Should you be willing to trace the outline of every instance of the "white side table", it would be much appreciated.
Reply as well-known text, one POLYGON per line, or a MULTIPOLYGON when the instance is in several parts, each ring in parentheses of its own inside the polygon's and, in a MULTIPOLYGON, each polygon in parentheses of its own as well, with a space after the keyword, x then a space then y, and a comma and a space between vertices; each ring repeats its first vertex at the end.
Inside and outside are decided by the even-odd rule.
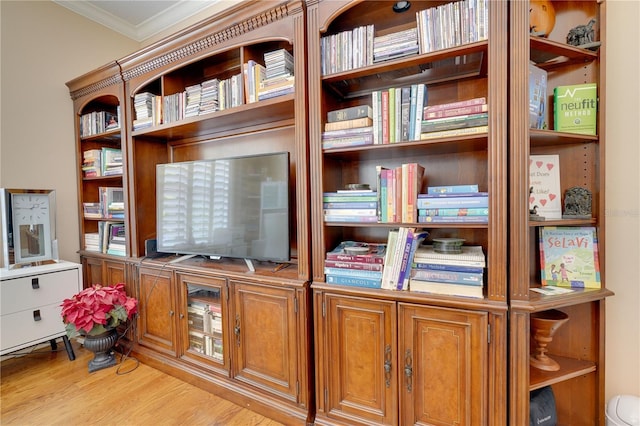
POLYGON ((64 299, 69 298, 82 289, 82 268, 80 264, 64 261, 53 264, 27 267, 9 270, 5 268, 0 269, 0 355, 4 355, 26 347, 49 341, 53 349, 57 349, 56 338, 62 337, 70 360, 75 360, 75 354, 67 337, 61 315, 61 304, 64 299))

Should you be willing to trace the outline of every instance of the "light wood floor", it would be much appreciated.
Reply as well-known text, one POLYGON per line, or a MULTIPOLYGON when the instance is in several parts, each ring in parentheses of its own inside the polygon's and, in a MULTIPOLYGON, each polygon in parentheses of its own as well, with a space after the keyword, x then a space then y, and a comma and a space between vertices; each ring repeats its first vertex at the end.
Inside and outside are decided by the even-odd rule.
MULTIPOLYGON (((276 426, 280 424, 142 364, 136 366, 134 359, 128 359, 121 365, 92 373, 88 373, 87 364, 93 355, 75 342, 76 361, 69 361, 63 345, 59 339, 58 352, 51 353, 49 346, 27 356, 3 360, 1 366, 0 425, 116 425, 120 426, 201 425, 276 426)), ((116 354, 119 362, 122 355, 116 354)))

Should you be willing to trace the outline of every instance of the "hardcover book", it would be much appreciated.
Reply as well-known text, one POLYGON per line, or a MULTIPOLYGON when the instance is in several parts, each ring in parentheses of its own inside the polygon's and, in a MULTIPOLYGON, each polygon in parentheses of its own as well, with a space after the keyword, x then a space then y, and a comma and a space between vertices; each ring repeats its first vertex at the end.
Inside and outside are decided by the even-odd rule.
POLYGON ((529 65, 529 106, 530 128, 535 129, 544 129, 548 128, 545 117, 547 106, 547 71, 540 68, 531 63, 529 65))
POLYGON ((361 105, 328 112, 327 117, 327 122, 333 122, 367 117, 369 118, 373 118, 373 112, 372 108, 368 105, 361 105))
POLYGON ((583 288, 601 288, 597 239, 595 227, 541 227, 539 232, 540 266, 542 285, 552 285, 583 288))
POLYGON ((593 135, 596 135, 597 111, 597 85, 593 83, 575 85, 559 86, 554 89, 554 123, 556 131, 593 135))
POLYGON ((536 213, 546 219, 562 219, 562 214, 560 184, 560 168, 558 155, 531 155, 529 163, 529 184, 532 190, 529 196, 529 209, 536 209, 536 213))
POLYGON ((351 241, 345 241, 342 242, 332 250, 326 254, 326 259, 329 260, 352 262, 375 263, 382 264, 384 261, 386 249, 386 244, 380 244, 351 241))

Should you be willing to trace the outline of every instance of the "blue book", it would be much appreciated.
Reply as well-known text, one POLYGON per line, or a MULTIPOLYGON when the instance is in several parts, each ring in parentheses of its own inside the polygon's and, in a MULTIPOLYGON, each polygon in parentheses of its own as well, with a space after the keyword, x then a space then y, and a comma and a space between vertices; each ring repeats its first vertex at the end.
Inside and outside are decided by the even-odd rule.
POLYGON ((328 284, 335 284, 351 286, 371 288, 381 288, 381 279, 371 278, 352 277, 340 275, 325 275, 325 279, 328 284))
POLYGON ((329 267, 325 266, 324 271, 325 275, 336 275, 352 277, 361 278, 371 278, 382 279, 382 270, 374 271, 375 270, 352 269, 336 267, 329 267))
POLYGON ((416 203, 417 209, 426 209, 459 208, 470 208, 488 207, 488 195, 485 193, 475 193, 474 195, 460 194, 453 195, 439 194, 430 195, 424 194, 419 194, 416 203))
POLYGON ((426 269, 444 271, 461 272, 482 274, 485 268, 479 267, 468 266, 460 265, 451 265, 432 263, 421 263, 415 262, 413 265, 414 268, 421 269, 426 269))
POLYGON ((418 223, 444 223, 442 224, 451 223, 480 223, 484 224, 488 223, 488 216, 418 216, 418 223))
POLYGON ((459 185, 437 186, 430 186, 426 189, 428 194, 448 194, 455 193, 453 194, 466 193, 477 193, 479 190, 477 184, 470 184, 468 185, 459 185))
POLYGON ((428 281, 447 283, 472 285, 481 286, 483 285, 483 273, 472 273, 438 270, 424 269, 414 268, 411 273, 411 278, 419 280, 428 281))

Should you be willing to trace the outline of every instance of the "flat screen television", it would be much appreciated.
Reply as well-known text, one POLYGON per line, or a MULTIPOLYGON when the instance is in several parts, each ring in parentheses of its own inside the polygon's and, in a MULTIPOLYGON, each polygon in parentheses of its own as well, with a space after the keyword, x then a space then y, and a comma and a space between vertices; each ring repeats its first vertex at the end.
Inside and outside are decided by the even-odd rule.
POLYGON ((156 166, 157 252, 186 255, 201 255, 216 258, 226 257, 281 262, 290 260, 289 152, 274 153, 206 160, 161 164, 156 166))

